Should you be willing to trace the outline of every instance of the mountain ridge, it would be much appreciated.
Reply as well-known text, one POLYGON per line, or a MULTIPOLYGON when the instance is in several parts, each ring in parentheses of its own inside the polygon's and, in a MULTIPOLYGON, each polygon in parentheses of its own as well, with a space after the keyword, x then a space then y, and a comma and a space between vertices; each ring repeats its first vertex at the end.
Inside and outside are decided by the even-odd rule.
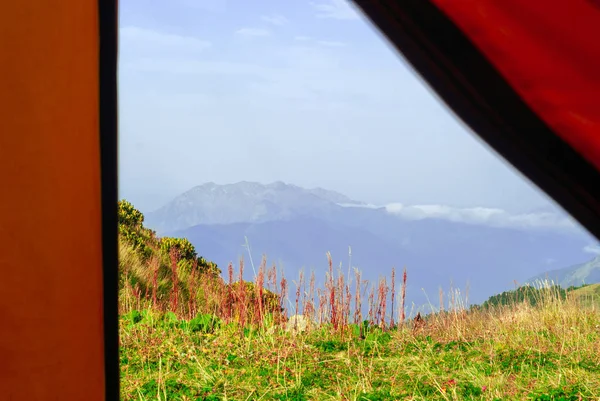
POLYGON ((576 264, 563 268, 550 270, 534 276, 527 280, 527 282, 532 283, 539 281, 549 280, 562 287, 565 288, 572 286, 580 286, 584 284, 589 284, 600 283, 600 255, 598 255, 593 258, 585 262, 576 264))
POLYGON ((247 181, 241 181, 233 184, 218 185, 212 182, 205 183, 194 187, 176 197, 165 205, 150 213, 146 213, 148 222, 155 230, 162 232, 178 230, 201 224, 228 224, 242 222, 257 222, 269 220, 285 220, 297 215, 310 214, 319 210, 324 211, 338 208, 340 204, 364 205, 364 203, 352 199, 338 192, 325 189, 319 187, 308 189, 278 181, 269 184, 247 181))

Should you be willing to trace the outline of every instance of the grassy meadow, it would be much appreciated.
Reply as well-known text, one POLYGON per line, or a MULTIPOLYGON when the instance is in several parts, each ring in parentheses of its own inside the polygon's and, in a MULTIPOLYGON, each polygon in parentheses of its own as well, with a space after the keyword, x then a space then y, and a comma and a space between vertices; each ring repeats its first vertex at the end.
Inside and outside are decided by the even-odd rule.
POLYGON ((510 400, 600 400, 600 314, 598 310, 599 284, 565 290, 543 282, 495 297, 480 306, 470 307, 459 291, 440 292, 438 306, 429 305, 429 313, 416 314, 411 306, 405 305, 407 272, 390 271, 390 276, 375 283, 364 283, 359 272, 333 268, 330 258, 324 273, 325 285, 318 289, 314 273, 289 280, 278 270, 261 262, 253 282, 242 280, 245 265, 229 266, 225 272, 196 254, 194 247, 184 239, 160 238, 143 226, 143 215, 124 200, 120 204, 120 356, 122 400, 510 400))

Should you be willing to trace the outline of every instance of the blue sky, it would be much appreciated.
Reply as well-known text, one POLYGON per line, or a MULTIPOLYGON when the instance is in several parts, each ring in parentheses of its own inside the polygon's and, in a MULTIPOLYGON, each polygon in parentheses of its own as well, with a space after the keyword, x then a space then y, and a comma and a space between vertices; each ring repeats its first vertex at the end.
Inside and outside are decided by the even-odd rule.
POLYGON ((478 141, 448 111, 367 21, 343 0, 142 0, 121 0, 120 5, 120 194, 145 211, 153 210, 185 190, 205 182, 231 183, 243 180, 267 183, 279 180, 307 187, 321 186, 373 204, 396 203, 498 208, 516 213, 552 209, 550 201, 478 141))

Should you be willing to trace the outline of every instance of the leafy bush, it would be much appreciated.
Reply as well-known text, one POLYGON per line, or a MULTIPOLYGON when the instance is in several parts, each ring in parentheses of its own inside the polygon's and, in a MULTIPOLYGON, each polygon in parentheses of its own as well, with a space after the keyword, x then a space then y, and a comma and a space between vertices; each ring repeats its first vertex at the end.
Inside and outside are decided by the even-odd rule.
POLYGON ((137 310, 133 310, 125 315, 124 316, 125 320, 129 322, 130 326, 138 323, 143 320, 143 315, 138 311, 137 310))
POLYGON ((201 269, 206 271, 217 275, 221 274, 221 270, 218 267, 216 263, 209 261, 202 257, 198 257, 197 262, 198 260, 198 267, 201 269))
POLYGON ((144 217, 142 213, 134 207, 131 203, 126 200, 122 200, 118 202, 118 220, 120 225, 136 229, 141 227, 144 220, 144 217))
POLYGON ((118 204, 118 211, 119 231, 120 237, 130 244, 138 252, 144 257, 147 258, 152 254, 151 244, 154 238, 154 232, 143 227, 144 215, 131 204, 131 203, 126 200, 121 200, 118 204))
POLYGON ((213 315, 209 314, 199 314, 193 319, 186 323, 187 329, 193 332, 212 333, 219 327, 221 322, 219 318, 213 315))
POLYGON ((191 242, 185 238, 163 237, 160 241, 160 249, 165 255, 169 255, 172 249, 176 250, 180 259, 187 260, 193 260, 197 258, 197 254, 195 248, 191 242))
POLYGON ((176 314, 170 311, 168 312, 167 312, 163 315, 162 316, 160 320, 161 325, 166 326, 164 327, 172 328, 178 326, 179 320, 176 314))

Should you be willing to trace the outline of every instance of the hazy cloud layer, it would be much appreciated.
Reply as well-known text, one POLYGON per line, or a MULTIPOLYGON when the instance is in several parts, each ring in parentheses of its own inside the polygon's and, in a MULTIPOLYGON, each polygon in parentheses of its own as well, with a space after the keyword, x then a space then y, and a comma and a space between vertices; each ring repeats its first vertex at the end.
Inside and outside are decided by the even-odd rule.
POLYGON ((268 30, 260 28, 239 28, 235 33, 239 35, 246 36, 267 36, 271 34, 268 30))
POLYGON ((437 218, 451 221, 485 225, 500 227, 509 227, 526 229, 529 228, 540 228, 572 230, 576 228, 576 224, 572 218, 549 212, 513 214, 501 209, 480 207, 472 208, 457 208, 440 205, 423 205, 405 206, 399 203, 386 205, 386 209, 389 213, 403 218, 415 220, 429 218, 437 218))
POLYGON ((584 248, 584 252, 593 254, 600 255, 600 245, 598 244, 593 244, 589 245, 584 248))
MULTIPOLYGON (((502 209, 481 207, 467 208, 460 208, 441 205, 406 205, 399 203, 393 203, 383 206, 371 205, 340 205, 347 207, 383 208, 391 215, 407 220, 440 219, 455 222, 500 227, 524 229, 542 229, 574 231, 580 230, 578 223, 569 216, 555 212, 511 213, 502 209)), ((596 248, 590 246, 585 252, 594 252, 596 248)))
POLYGON ((273 14, 269 15, 265 15, 261 16, 261 20, 268 23, 278 26, 282 26, 288 24, 289 22, 287 18, 281 15, 277 14, 273 14))
POLYGON ((328 1, 316 2, 311 3, 317 12, 316 16, 319 18, 326 18, 342 20, 355 20, 360 18, 358 11, 352 4, 344 0, 326 0, 328 1))
POLYGON ((190 56, 197 52, 202 51, 212 46, 210 41, 204 40, 191 36, 180 35, 167 32, 161 32, 145 28, 134 26, 124 26, 119 29, 120 40, 125 49, 132 52, 134 56, 142 52, 153 54, 157 48, 163 51, 178 52, 184 52, 190 56))

